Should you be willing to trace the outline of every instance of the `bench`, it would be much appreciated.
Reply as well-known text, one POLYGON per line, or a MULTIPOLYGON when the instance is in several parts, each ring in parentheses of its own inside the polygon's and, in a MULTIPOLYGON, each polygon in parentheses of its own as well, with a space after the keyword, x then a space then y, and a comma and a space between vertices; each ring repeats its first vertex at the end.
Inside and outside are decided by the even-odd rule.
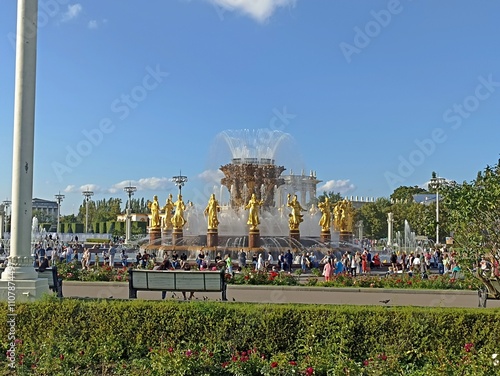
MULTIPOLYGON (((61 298, 63 297, 62 286, 62 279, 58 277, 57 266, 53 266, 48 268, 47 268, 42 271, 41 272, 37 266, 35 269, 38 274, 38 278, 44 278, 48 280, 49 289, 56 293, 57 297, 61 298)), ((0 268, 0 273, 4 272, 5 268, 0 268)))
POLYGON ((137 291, 158 291, 201 292, 221 292, 223 301, 227 301, 226 292, 227 284, 225 278, 225 270, 217 271, 195 271, 173 270, 155 270, 129 269, 129 298, 133 299, 137 297, 137 291))

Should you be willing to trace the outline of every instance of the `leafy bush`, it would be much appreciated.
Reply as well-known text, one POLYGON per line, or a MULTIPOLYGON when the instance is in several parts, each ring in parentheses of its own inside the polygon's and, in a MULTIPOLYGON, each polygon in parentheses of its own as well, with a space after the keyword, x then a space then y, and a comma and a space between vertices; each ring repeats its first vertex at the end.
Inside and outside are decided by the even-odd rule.
POLYGON ((108 265, 100 265, 98 257, 96 259, 96 263, 91 266, 90 270, 82 269, 81 263, 77 261, 73 261, 69 263, 62 262, 57 264, 58 274, 59 277, 64 280, 87 281, 109 281, 124 282, 129 280, 128 268, 114 268, 108 265))
POLYGON ((228 279, 228 283, 238 284, 261 285, 285 285, 294 286, 299 284, 298 275, 293 275, 289 273, 285 272, 277 272, 273 271, 271 272, 259 271, 249 268, 243 268, 241 273, 235 274, 233 278, 228 279))
POLYGON ((376 276, 364 275, 355 277, 345 274, 340 274, 332 277, 330 281, 326 282, 315 278, 310 278, 306 281, 306 285, 310 286, 333 287, 348 287, 371 288, 390 288, 413 289, 436 289, 447 290, 451 289, 458 290, 476 290, 481 286, 481 282, 473 277, 469 276, 464 279, 458 279, 452 278, 446 275, 430 275, 426 280, 418 276, 410 276, 407 274, 398 274, 387 276, 376 276))
MULTIPOLYGON (((270 305, 208 302, 80 300, 48 298, 34 303, 18 303, 16 307, 14 354, 10 353, 12 345, 8 337, 9 325, 0 326, 0 351, 15 360, 15 368, 11 369, 5 357, 0 362, 0 373, 15 375, 291 375, 486 375, 498 375, 498 333, 500 329, 500 310, 398 307, 372 307, 325 305, 270 305)), ((0 314, 7 318, 7 303, 0 305, 0 314)))

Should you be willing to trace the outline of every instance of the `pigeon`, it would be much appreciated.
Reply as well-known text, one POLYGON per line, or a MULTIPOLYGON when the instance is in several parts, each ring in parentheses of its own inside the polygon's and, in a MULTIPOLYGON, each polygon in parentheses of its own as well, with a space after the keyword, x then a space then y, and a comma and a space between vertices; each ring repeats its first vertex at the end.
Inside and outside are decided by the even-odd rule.
POLYGON ((386 304, 388 304, 390 301, 390 299, 385 300, 379 301, 380 302, 386 304))
POLYGON ((236 301, 234 297, 231 299, 234 301, 236 301))

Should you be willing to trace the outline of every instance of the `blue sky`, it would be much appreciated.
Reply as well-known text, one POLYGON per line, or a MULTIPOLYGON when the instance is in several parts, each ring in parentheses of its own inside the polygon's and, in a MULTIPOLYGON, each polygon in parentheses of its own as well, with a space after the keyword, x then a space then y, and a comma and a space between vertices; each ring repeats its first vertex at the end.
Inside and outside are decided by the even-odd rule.
MULTIPOLYGON (((95 1, 39 0, 34 196, 52 200, 59 191, 66 196, 61 209, 63 214, 75 213, 83 200, 82 191, 86 186, 95 192, 94 198, 127 197, 122 188, 130 182, 139 188, 135 197, 150 198, 157 193, 161 201, 177 189, 169 179, 181 171, 190 178, 183 190, 184 199, 204 203, 219 180, 218 167, 229 162, 228 148, 218 135, 225 130, 262 129, 287 132, 291 137, 278 148, 276 162, 295 172, 315 170, 322 182, 318 189, 356 196, 387 197, 400 185, 423 185, 433 172, 456 181, 472 180, 486 165, 496 163, 499 156, 500 84, 500 3, 496 1, 461 1, 201 0, 95 1)), ((15 51, 12 40, 16 29, 16 1, 2 1, 0 16, 0 200, 11 198, 13 108, 15 51)))

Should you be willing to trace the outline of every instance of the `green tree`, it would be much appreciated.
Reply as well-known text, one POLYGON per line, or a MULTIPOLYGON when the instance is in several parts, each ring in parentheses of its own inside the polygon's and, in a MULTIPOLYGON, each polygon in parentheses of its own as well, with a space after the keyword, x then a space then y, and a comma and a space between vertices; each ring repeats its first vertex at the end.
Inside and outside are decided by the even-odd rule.
POLYGON ((367 238, 376 239, 385 238, 387 235, 387 215, 391 206, 390 201, 386 198, 378 198, 375 202, 371 202, 363 205, 358 211, 358 215, 356 219, 363 221, 363 233, 367 238))
MULTIPOLYGON (((476 267, 474 275, 482 281, 488 287, 489 293, 500 299, 500 290, 495 288, 491 281, 494 276, 483 274, 477 266, 480 255, 486 256, 493 265, 500 261, 500 253, 498 249, 500 242, 500 159, 496 165, 487 167, 478 173, 476 179, 470 182, 456 183, 442 188, 445 199, 444 203, 447 209, 450 227, 453 231, 454 242, 463 266, 476 267)), ((489 270, 494 271, 494 266, 489 270)))
POLYGON ((57 222, 57 216, 55 217, 44 212, 40 210, 33 210, 32 216, 34 217, 36 216, 38 220, 39 223, 48 223, 53 224, 57 222))
POLYGON ((335 193, 332 191, 327 192, 323 192, 323 194, 319 196, 315 204, 316 204, 319 202, 324 202, 326 197, 328 197, 329 202, 333 204, 337 202, 342 200, 342 195, 341 197, 340 193, 335 193))
POLYGON ((417 186, 410 187, 408 186, 402 186, 397 188, 396 188, 392 194, 391 193, 390 199, 394 202, 413 202, 413 195, 422 193, 426 193, 428 192, 424 189, 417 186))

